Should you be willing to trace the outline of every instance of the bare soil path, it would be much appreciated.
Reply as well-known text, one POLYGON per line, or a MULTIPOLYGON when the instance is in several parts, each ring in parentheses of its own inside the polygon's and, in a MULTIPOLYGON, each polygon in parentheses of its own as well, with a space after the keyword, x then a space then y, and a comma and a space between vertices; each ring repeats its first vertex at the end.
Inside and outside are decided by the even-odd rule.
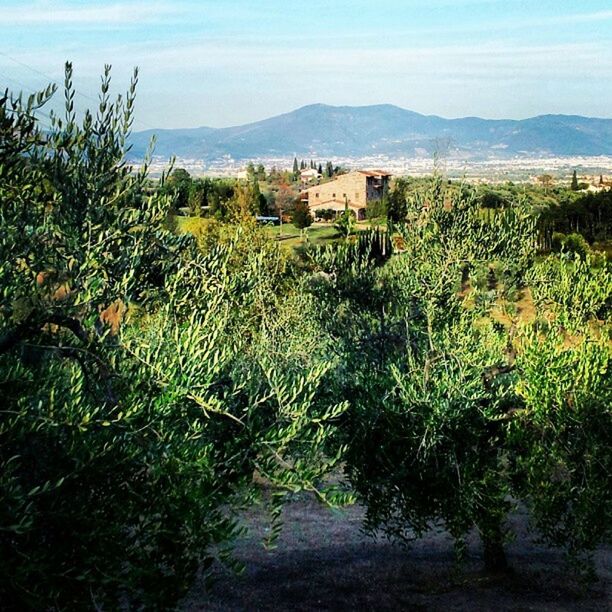
POLYGON ((268 523, 260 513, 254 512, 244 517, 252 532, 238 543, 237 555, 246 565, 246 571, 239 577, 219 568, 214 586, 208 591, 202 581, 197 583, 180 608, 186 611, 258 611, 355 610, 510 611, 593 611, 612 610, 612 549, 608 547, 598 550, 595 557, 599 581, 587 587, 582 586, 567 568, 560 553, 538 545, 526 527, 526 517, 520 514, 512 518, 512 525, 518 539, 507 546, 509 561, 514 570, 511 575, 495 578, 483 575, 480 571, 482 562, 477 537, 469 537, 468 559, 459 570, 454 565, 452 541, 445 533, 432 533, 404 549, 385 540, 368 538, 360 532, 363 511, 359 506, 340 511, 330 511, 310 499, 301 499, 287 505, 284 513, 285 527, 276 550, 268 551, 260 544, 268 523))

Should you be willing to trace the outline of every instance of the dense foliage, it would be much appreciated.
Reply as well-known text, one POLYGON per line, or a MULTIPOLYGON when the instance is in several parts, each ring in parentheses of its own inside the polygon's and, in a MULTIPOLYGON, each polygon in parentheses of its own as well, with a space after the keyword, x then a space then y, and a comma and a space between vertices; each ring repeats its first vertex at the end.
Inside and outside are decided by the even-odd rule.
POLYGON ((381 268, 349 246, 319 257, 317 263, 326 276, 312 287, 321 303, 321 323, 335 339, 336 364, 331 383, 339 397, 351 398, 351 406, 342 422, 341 439, 348 447, 346 461, 348 477, 367 508, 366 527, 372 531, 381 529, 394 538, 408 540, 439 524, 451 532, 461 552, 465 535, 475 525, 483 538, 486 564, 492 568, 505 567, 503 544, 507 532, 506 516, 518 500, 529 506, 534 525, 549 543, 564 547, 574 559, 610 537, 612 499, 607 475, 611 471, 610 434, 612 430, 612 346, 609 327, 612 302, 612 278, 609 264, 567 256, 535 260, 536 218, 514 206, 496 214, 482 214, 479 199, 473 189, 446 189, 441 179, 407 199, 407 222, 400 227, 402 251, 381 268))
POLYGON ((15 608, 118 606, 120 602, 164 608, 174 603, 190 584, 199 566, 207 568, 215 557, 224 556, 237 527, 231 510, 254 496, 253 472, 275 488, 275 508, 284 491, 311 490, 326 499, 320 478, 337 458, 322 452, 329 425, 344 409, 344 405, 321 401, 319 387, 326 367, 302 355, 292 324, 304 308, 287 282, 287 263, 274 245, 254 244, 239 226, 229 238, 203 253, 190 236, 176 237, 166 222, 172 198, 147 190, 144 171, 134 174, 124 164, 126 138, 131 124, 136 76, 125 99, 109 100, 109 69, 103 77, 99 110, 76 122, 70 66, 66 68, 66 118, 52 117, 51 129, 42 133, 34 115, 52 93, 52 89, 25 101, 7 94, 0 99, 0 210, 2 230, 0 241, 0 386, 3 398, 0 422, 0 601, 15 608))

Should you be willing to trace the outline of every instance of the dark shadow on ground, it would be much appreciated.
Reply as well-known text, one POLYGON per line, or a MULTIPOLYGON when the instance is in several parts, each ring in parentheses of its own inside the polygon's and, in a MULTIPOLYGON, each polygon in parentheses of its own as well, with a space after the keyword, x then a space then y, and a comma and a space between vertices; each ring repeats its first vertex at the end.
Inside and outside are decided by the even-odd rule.
POLYGON ((266 551, 260 542, 266 531, 266 520, 259 513, 252 513, 244 519, 253 531, 237 545, 236 556, 247 565, 245 572, 238 577, 219 567, 214 585, 207 591, 203 581, 197 583, 181 608, 185 610, 237 611, 274 610, 425 610, 442 611, 455 610, 572 611, 611 610, 612 558, 610 547, 596 553, 596 562, 599 581, 587 587, 581 584, 565 565, 562 554, 538 545, 527 531, 525 516, 520 514, 512 518, 513 531, 518 535, 516 541, 508 545, 508 557, 514 573, 498 577, 486 576, 480 572, 482 562, 476 536, 469 537, 468 556, 461 568, 455 567, 452 540, 445 534, 432 532, 405 549, 381 539, 368 538, 360 532, 363 509, 354 506, 342 512, 333 512, 308 499, 290 503, 284 512, 285 527, 276 550, 266 551))

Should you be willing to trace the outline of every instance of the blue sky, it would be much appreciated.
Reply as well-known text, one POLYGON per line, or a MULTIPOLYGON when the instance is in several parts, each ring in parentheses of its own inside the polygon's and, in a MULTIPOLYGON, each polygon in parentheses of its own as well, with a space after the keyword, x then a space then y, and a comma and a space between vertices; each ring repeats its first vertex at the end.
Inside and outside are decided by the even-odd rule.
POLYGON ((125 89, 133 65, 141 67, 136 128, 157 127, 227 126, 257 120, 315 102, 352 105, 391 103, 419 112, 450 117, 473 115, 494 118, 521 118, 549 112, 612 117, 612 0, 378 0, 301 0, 297 2, 274 0, 135 0, 117 1, 49 0, 2 0, 0 14, 0 86, 33 91, 50 77, 61 81, 65 59, 74 61, 76 86, 83 95, 75 100, 82 109, 92 102, 104 63, 112 63, 116 88, 125 89))

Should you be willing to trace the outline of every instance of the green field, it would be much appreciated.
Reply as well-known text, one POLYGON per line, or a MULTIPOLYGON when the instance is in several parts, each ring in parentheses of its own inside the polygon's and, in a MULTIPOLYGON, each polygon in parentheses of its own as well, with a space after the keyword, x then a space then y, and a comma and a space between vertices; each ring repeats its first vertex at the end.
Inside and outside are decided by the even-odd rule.
POLYGON ((322 245, 332 243, 342 238, 334 226, 330 224, 314 224, 303 232, 291 224, 284 223, 282 226, 269 226, 264 229, 269 235, 279 241, 285 247, 297 248, 308 243, 316 245, 322 245))
MULTIPOLYGON (((333 225, 328 223, 315 223, 303 232, 290 223, 285 223, 281 226, 275 226, 271 225, 263 227, 263 231, 273 239, 279 241, 284 248, 288 248, 297 249, 307 244, 316 245, 322 245, 334 243, 342 239, 341 236, 333 225)), ((178 216, 176 219, 178 229, 182 232, 197 232, 200 227, 205 225, 208 220, 204 218, 178 216)), ((358 229, 364 229, 370 225, 361 223, 358 229)))

